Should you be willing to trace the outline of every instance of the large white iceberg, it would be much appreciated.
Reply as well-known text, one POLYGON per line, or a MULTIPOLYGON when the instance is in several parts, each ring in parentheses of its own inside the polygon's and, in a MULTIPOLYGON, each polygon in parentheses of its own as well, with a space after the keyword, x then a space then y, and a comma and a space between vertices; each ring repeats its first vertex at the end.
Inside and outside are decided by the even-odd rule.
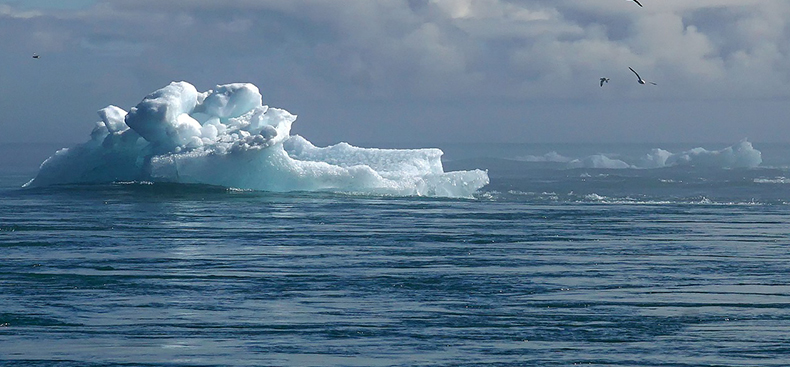
POLYGON ((100 120, 96 125, 88 142, 60 150, 41 164, 38 175, 25 186, 40 186, 58 184, 104 183, 120 181, 150 181, 216 185, 234 188, 282 192, 293 191, 329 191, 370 194, 411 196, 468 197, 490 182, 487 173, 481 170, 444 172, 441 161, 442 150, 436 149, 412 149, 408 150, 361 148, 342 143, 327 147, 316 147, 303 137, 290 135, 291 125, 297 118, 286 110, 264 106, 258 87, 248 83, 237 83, 217 86, 214 90, 199 92, 188 82, 174 82, 150 94, 128 112, 116 106, 109 106, 99 111, 100 120))

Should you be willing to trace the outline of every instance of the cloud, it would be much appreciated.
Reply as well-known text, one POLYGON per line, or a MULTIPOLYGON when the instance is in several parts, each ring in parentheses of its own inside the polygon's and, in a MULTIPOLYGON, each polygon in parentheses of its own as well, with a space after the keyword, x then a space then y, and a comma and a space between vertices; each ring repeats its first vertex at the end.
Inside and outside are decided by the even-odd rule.
POLYGON ((17 19, 28 19, 37 17, 42 15, 42 13, 38 11, 26 10, 16 9, 8 5, 0 4, 0 17, 6 18, 17 19))
MULTIPOLYGON (((346 77, 357 85, 339 87, 359 96, 402 97, 410 95, 419 97, 487 95, 514 98, 580 98, 577 83, 603 73, 629 78, 627 67, 632 65, 675 86, 711 98, 742 97, 756 93, 763 96, 786 94, 779 86, 788 81, 788 26, 790 3, 778 0, 717 0, 645 2, 643 10, 621 1, 580 2, 576 1, 433 0, 395 1, 342 0, 317 2, 309 0, 244 0, 228 2, 174 0, 165 2, 144 0, 136 1, 105 1, 70 18, 59 13, 17 11, 7 5, 0 7, 0 15, 52 17, 68 23, 78 44, 89 51, 120 54, 125 44, 131 48, 130 54, 141 54, 140 44, 153 45, 152 53, 178 52, 190 57, 219 57, 242 54, 269 57, 275 53, 291 65, 266 64, 270 69, 297 69, 313 81, 308 85, 332 89, 346 77)), ((630 88, 620 88, 619 92, 628 96, 630 88)))
POLYGON ((203 90, 220 83, 243 81, 259 84, 266 98, 305 104, 321 101, 326 105, 369 102, 406 103, 441 103, 464 106, 487 103, 569 103, 652 99, 664 101, 780 99, 790 97, 790 1, 782 0, 643 0, 644 9, 623 0, 580 1, 574 0, 236 0, 220 2, 213 0, 99 0, 83 2, 79 8, 17 7, 17 3, 0 4, 0 32, 7 36, 0 44, 6 51, 41 52, 44 60, 56 58, 74 79, 95 87, 82 89, 86 98, 105 104, 136 104, 134 99, 173 80, 188 80, 203 90), (650 89, 637 84, 629 65, 660 86, 650 89), (598 85, 598 77, 612 78, 603 90, 598 85), (114 79, 126 85, 116 87, 106 81, 114 79))

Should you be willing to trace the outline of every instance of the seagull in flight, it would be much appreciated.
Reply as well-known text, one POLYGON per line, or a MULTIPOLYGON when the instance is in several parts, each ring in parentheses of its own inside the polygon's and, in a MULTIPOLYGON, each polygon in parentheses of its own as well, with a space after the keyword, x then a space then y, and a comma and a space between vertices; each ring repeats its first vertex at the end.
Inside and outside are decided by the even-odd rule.
POLYGON ((638 83, 643 85, 649 83, 653 85, 657 85, 656 83, 652 82, 647 82, 640 77, 639 75, 633 68, 629 67, 630 70, 636 75, 638 79, 638 83))
POLYGON ((628 1, 632 1, 641 7, 643 7, 641 3, 637 0, 630 0, 628 1))
POLYGON ((610 79, 608 78, 603 77, 601 78, 600 79, 600 86, 603 87, 604 83, 608 83, 610 79))
POLYGON ((31 56, 35 59, 39 59, 41 57, 36 53, 35 53, 31 56))

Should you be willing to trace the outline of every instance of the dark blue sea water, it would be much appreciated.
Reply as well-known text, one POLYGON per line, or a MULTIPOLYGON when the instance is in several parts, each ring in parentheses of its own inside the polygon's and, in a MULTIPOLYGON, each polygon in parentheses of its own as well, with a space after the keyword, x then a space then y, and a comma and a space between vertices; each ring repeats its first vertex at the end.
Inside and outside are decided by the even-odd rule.
MULTIPOLYGON (((309 193, 277 194, 169 184, 125 183, 20 189, 35 173, 35 166, 7 164, 0 172, 0 366, 691 366, 787 366, 790 360, 790 167, 786 146, 754 147, 763 151, 763 163, 759 168, 673 167, 658 169, 568 169, 506 158, 553 151, 570 157, 599 152, 601 147, 446 147, 446 169, 487 168, 492 182, 472 200, 309 193)), ((623 154, 646 152, 642 147, 613 147, 623 154)))

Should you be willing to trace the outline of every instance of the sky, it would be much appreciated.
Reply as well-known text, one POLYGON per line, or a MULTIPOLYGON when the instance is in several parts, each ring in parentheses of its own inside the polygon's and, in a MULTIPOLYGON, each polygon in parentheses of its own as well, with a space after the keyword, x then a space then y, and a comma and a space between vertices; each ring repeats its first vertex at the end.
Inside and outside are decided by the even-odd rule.
POLYGON ((249 82, 259 86, 266 105, 283 108, 299 116, 291 131, 321 146, 343 141, 358 145, 401 144, 433 146, 446 143, 734 143, 746 138, 753 142, 790 143, 790 0, 641 0, 643 8, 628 0, 225 0, 0 0, 0 143, 85 142, 97 118, 96 110, 112 104, 128 111, 147 94, 174 81, 189 81, 202 92, 232 82, 249 82), (640 85, 629 67, 657 85, 640 85), (598 82, 602 76, 611 80, 601 88, 598 82))

